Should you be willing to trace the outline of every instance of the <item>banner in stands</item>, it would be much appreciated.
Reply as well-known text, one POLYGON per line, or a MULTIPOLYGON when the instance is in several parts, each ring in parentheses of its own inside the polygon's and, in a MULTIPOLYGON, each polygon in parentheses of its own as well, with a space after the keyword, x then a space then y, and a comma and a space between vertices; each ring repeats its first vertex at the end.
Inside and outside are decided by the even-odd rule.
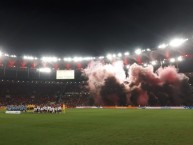
POLYGON ((21 111, 7 111, 4 113, 9 114, 21 114, 21 111))
POLYGON ((74 70, 57 70, 56 77, 56 79, 74 79, 75 78, 75 74, 74 70))

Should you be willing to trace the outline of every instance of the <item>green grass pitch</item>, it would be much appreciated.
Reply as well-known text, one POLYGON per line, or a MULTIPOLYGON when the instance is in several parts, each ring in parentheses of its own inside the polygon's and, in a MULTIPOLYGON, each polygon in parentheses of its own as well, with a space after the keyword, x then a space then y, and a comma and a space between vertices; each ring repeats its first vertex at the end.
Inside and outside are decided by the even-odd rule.
POLYGON ((5 114, 4 112, 0 112, 0 145, 193 145, 193 110, 155 110, 133 109, 68 109, 65 114, 41 114, 25 113, 18 115, 5 114))

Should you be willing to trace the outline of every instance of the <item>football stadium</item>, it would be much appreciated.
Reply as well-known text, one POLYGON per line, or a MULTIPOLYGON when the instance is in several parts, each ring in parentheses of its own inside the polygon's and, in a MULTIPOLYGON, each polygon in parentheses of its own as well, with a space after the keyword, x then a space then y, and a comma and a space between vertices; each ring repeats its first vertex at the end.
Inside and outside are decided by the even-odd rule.
POLYGON ((0 2, 0 145, 193 145, 193 35, 192 31, 193 21, 193 1, 189 0, 74 0, 67 1, 63 0, 5 0, 0 2))
POLYGON ((192 54, 193 38, 176 38, 170 42, 160 45, 156 50, 146 49, 137 49, 132 52, 117 52, 103 56, 70 57, 60 58, 53 56, 44 56, 41 58, 34 56, 18 56, 1 51, 0 64, 1 87, 0 104, 1 109, 0 116, 0 125, 1 131, 0 140, 2 145, 37 144, 57 145, 62 144, 79 144, 83 145, 88 144, 110 144, 114 145, 121 144, 167 145, 173 144, 177 145, 185 144, 189 145, 192 144, 193 114, 192 110, 193 106, 192 68, 193 56, 192 54))

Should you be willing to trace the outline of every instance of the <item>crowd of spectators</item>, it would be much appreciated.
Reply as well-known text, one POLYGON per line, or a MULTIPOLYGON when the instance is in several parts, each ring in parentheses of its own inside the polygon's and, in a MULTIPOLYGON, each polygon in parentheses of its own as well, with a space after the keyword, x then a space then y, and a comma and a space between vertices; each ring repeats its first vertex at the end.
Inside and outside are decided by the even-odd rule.
POLYGON ((47 81, 23 81, 4 80, 0 81, 0 106, 15 105, 27 105, 31 104, 38 105, 53 103, 53 102, 66 104, 68 107, 72 107, 86 105, 90 105, 89 102, 89 95, 88 91, 84 88, 85 82, 75 82, 71 81, 67 82, 47 81))

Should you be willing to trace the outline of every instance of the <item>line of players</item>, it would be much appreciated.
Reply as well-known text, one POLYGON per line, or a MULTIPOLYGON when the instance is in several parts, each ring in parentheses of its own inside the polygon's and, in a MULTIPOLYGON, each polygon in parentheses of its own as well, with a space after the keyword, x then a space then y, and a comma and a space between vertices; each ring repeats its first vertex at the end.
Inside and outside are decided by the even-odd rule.
POLYGON ((34 113, 58 113, 62 112, 62 108, 61 105, 37 105, 39 106, 35 106, 34 109, 34 113))

